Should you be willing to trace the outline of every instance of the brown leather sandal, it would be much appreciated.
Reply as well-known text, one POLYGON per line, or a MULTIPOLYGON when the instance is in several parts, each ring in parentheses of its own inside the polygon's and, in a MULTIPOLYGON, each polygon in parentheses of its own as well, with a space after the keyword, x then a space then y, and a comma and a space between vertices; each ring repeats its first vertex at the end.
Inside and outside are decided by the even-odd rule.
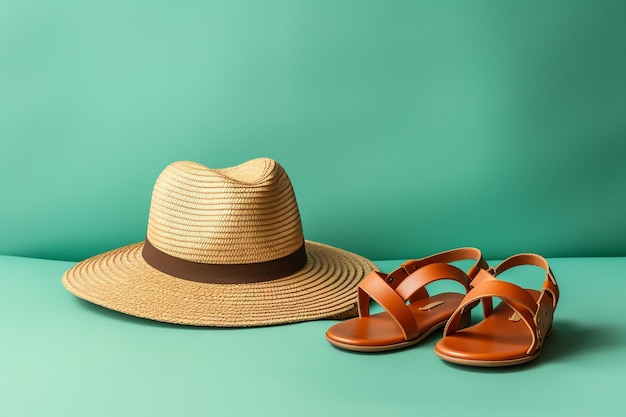
MULTIPOLYGON (((466 293, 470 290, 470 283, 480 270, 488 267, 479 250, 474 248, 459 248, 417 260, 410 260, 389 274, 373 272, 360 282, 358 289, 358 303, 360 316, 337 324, 328 329, 325 336, 331 344, 344 349, 363 352, 387 351, 402 348, 416 344, 438 328, 443 327, 466 294, 450 292, 430 296, 425 288, 426 285, 439 280, 453 280, 462 284, 466 293), (477 261, 467 273, 448 263, 470 259, 477 261), (370 315, 369 307, 370 299, 374 300, 386 311, 376 314, 370 315)), ((463 318, 469 322, 471 313, 469 308, 463 318)))
POLYGON ((556 281, 547 261, 542 256, 531 254, 520 254, 509 258, 496 267, 486 271, 480 271, 470 285, 474 287, 465 297, 451 317, 444 331, 444 337, 435 345, 435 353, 443 360, 462 365, 493 367, 521 364, 535 359, 540 353, 546 337, 551 331, 554 311, 558 302, 559 292, 556 281), (498 280, 496 276, 509 269, 520 265, 532 265, 545 269, 546 275, 542 290, 523 289, 512 283, 498 280), (467 306, 473 306, 480 301, 483 305, 484 319, 475 325, 458 330, 467 306), (500 298, 501 302, 494 308, 492 297, 500 298))

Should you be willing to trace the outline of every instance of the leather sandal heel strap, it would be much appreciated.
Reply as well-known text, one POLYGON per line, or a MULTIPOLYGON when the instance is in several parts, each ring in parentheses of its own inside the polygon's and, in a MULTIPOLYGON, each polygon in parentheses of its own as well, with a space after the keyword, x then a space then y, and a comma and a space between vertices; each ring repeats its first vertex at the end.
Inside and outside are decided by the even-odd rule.
POLYGON ((528 253, 522 253, 510 257, 501 262, 500 264, 490 269, 490 272, 496 277, 505 271, 518 266, 531 265, 544 269, 546 274, 542 290, 548 292, 552 297, 554 302, 553 304, 556 308, 560 294, 557 282, 551 269, 546 259, 539 255, 528 253))

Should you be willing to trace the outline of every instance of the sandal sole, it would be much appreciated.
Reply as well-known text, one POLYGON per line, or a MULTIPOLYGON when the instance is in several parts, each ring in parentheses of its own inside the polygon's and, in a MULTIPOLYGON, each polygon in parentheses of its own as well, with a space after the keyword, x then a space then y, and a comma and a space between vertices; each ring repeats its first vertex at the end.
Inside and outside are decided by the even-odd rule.
POLYGON ((446 355, 438 352, 435 352, 436 355, 443 360, 452 363, 460 365, 468 366, 481 367, 502 367, 518 365, 526 363, 531 361, 538 357, 541 351, 540 351, 530 356, 514 359, 509 360, 493 361, 476 360, 464 359, 446 355))

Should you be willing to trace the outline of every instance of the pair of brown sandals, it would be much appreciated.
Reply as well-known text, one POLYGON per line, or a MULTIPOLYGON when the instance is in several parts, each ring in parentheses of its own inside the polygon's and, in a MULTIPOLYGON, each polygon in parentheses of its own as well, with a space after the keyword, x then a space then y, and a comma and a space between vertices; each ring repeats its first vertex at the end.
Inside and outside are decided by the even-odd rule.
POLYGON ((410 260, 389 274, 374 271, 360 282, 358 290, 359 317, 338 323, 327 330, 326 337, 331 344, 343 349, 362 352, 375 352, 399 349, 417 344, 438 328, 445 326, 443 337, 435 346, 435 354, 446 361, 463 365, 490 367, 515 365, 531 361, 539 355, 545 340, 552 328, 553 316, 559 297, 557 282, 545 258, 535 254, 517 254, 505 260, 495 267, 490 267, 477 248, 459 248, 416 260, 410 260), (497 278, 504 271, 523 265, 532 265, 546 270, 542 290, 526 289, 497 278), (432 295, 425 290, 427 285, 441 280, 454 280, 464 287, 466 293, 448 292, 432 295), (481 302, 485 319, 471 326, 471 310, 481 302), (466 260, 476 261, 466 272, 450 263, 466 260), (370 299, 374 300, 384 311, 370 315, 370 299), (494 308, 493 297, 502 301, 494 308))

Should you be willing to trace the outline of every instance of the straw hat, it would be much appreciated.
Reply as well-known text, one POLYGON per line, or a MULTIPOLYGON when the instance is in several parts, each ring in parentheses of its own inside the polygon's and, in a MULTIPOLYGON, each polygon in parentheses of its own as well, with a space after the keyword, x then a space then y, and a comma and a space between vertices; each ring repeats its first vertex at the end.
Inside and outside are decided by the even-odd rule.
POLYGON ((259 158, 234 167, 222 169, 210 169, 200 164, 188 161, 174 162, 163 171, 154 186, 145 241, 100 254, 77 264, 64 274, 62 281, 66 289, 78 297, 119 312, 159 321, 190 325, 235 327, 267 325, 327 318, 348 318, 356 315, 356 289, 360 280, 377 267, 367 259, 343 250, 304 239, 298 207, 291 183, 284 169, 273 159, 259 158))

